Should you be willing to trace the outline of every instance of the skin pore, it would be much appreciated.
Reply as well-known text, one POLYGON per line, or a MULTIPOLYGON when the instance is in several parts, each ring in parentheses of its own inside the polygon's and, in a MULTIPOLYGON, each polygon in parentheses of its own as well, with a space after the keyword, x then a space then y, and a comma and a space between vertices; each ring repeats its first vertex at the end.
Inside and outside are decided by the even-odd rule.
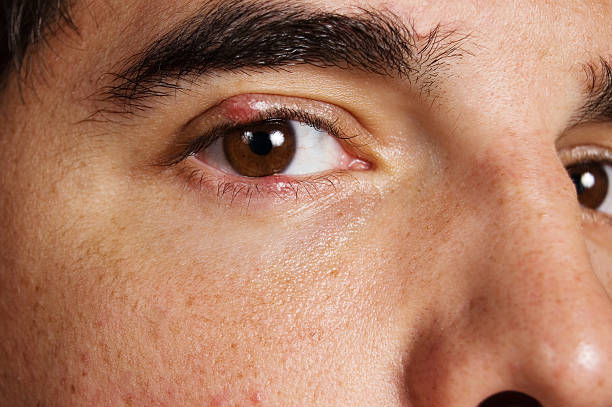
POLYGON ((589 110, 606 80, 604 61, 611 60, 611 1, 352 0, 300 2, 289 9, 353 17, 380 12, 405 29, 398 38, 415 44, 372 62, 407 60, 405 69, 376 70, 340 57, 329 64, 316 59, 317 41, 282 62, 252 58, 249 67, 225 68, 242 53, 201 71, 201 56, 188 71, 185 58, 176 66, 143 56, 160 56, 159 40, 189 20, 217 9, 222 2, 202 0, 76 0, 71 12, 77 31, 62 30, 32 49, 26 77, 13 73, 0 97, 0 326, 0 406, 399 406, 472 407, 498 392, 512 390, 528 394, 546 407, 609 407, 612 393, 612 213, 581 207, 566 168, 582 160, 612 163, 612 126, 604 108, 589 110), (312 174, 246 178, 220 167, 220 130, 289 113, 331 134, 347 156, 329 158, 337 166, 312 174), (431 41, 428 58, 411 59, 431 41))

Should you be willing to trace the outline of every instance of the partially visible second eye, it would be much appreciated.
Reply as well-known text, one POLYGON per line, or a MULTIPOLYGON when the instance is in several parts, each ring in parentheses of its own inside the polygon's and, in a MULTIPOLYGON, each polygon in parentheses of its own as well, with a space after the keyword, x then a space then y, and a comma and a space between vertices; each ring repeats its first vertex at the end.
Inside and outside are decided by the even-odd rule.
POLYGON ((584 207, 594 210, 600 211, 612 217, 612 191, 610 191, 612 175, 612 165, 605 163, 594 161, 576 164, 566 168, 575 186, 580 204, 584 207))
POLYGON ((229 130, 211 145, 194 156, 200 160, 228 174, 250 177, 265 177, 275 175, 291 175, 296 176, 312 174, 340 168, 344 169, 348 168, 352 160, 335 137, 327 132, 296 120, 272 119, 256 123, 243 125, 229 130))

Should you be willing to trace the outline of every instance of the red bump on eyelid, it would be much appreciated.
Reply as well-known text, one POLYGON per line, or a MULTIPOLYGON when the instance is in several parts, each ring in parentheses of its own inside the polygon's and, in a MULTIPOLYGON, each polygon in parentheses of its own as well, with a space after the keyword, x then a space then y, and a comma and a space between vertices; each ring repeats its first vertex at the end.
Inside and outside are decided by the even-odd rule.
POLYGON ((219 106, 224 117, 228 120, 235 122, 246 122, 255 118, 258 112, 265 110, 261 107, 257 106, 258 104, 265 105, 270 105, 258 97, 251 95, 239 95, 230 98, 222 102, 219 106))

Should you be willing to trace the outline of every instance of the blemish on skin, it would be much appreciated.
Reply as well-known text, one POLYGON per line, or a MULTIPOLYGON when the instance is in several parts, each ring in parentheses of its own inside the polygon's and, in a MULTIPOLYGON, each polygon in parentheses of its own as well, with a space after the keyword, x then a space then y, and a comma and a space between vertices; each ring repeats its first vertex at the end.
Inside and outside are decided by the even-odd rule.
POLYGON ((228 393, 227 391, 223 393, 222 393, 212 396, 208 404, 209 407, 220 407, 228 403, 229 399, 228 393))
POLYGON ((339 271, 335 268, 334 268, 332 269, 328 272, 329 277, 330 276, 333 277, 337 277, 339 275, 339 271))
POLYGON ((250 400, 253 404, 254 405, 259 405, 262 400, 262 394, 259 392, 255 392, 251 395, 250 400))

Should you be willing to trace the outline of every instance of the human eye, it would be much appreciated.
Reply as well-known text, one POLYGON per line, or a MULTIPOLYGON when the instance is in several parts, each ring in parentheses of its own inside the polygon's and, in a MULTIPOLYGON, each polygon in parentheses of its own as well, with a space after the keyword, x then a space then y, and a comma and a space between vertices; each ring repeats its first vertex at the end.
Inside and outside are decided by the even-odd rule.
POLYGON ((244 177, 259 178, 274 176, 304 176, 337 169, 348 169, 355 165, 355 159, 343 149, 338 140, 342 138, 337 129, 326 130, 313 118, 296 112, 284 111, 273 111, 266 113, 270 118, 250 123, 235 125, 217 135, 209 146, 189 153, 193 159, 216 168, 227 174, 244 177), (289 120, 288 117, 297 117, 289 120))
POLYGON ((265 95, 241 95, 224 101, 203 114, 189 126, 186 132, 192 139, 172 162, 180 165, 189 177, 189 184, 201 189, 211 189, 220 195, 231 195, 233 201, 239 195, 251 199, 255 190, 258 196, 271 192, 277 197, 286 194, 298 197, 300 189, 311 197, 314 191, 325 185, 333 186, 341 174, 370 169, 371 165, 356 151, 354 139, 359 138, 359 132, 346 111, 326 103, 294 98, 265 95))
POLYGON ((603 215, 608 217, 612 217, 612 194, 610 180, 612 180, 612 152, 606 148, 595 145, 589 145, 572 148, 564 154, 566 158, 566 169, 575 186, 578 200, 581 206, 587 210, 599 215, 603 215))

